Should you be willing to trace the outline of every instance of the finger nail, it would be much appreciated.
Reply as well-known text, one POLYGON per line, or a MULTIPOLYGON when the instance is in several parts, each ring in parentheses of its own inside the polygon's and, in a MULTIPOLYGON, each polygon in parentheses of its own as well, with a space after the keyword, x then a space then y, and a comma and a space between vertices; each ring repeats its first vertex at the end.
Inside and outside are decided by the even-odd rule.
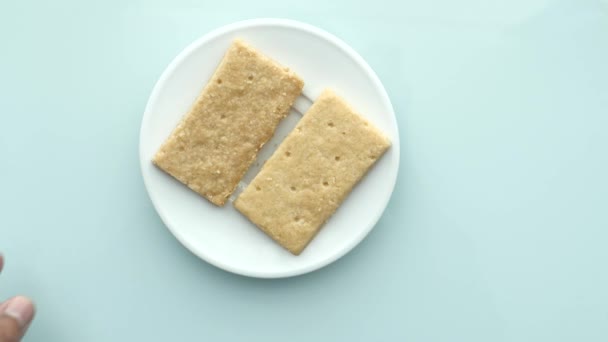
POLYGON ((34 306, 31 300, 27 298, 22 296, 18 296, 8 301, 3 311, 3 314, 10 316, 16 319, 22 327, 30 323, 34 315, 34 306))

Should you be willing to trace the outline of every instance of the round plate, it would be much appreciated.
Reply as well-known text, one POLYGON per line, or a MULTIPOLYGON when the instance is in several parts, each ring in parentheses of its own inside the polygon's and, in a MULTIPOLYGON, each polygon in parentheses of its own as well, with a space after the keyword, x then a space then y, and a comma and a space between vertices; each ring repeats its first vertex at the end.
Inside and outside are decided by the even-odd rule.
POLYGON ((399 136, 394 112, 387 94, 377 76, 359 55, 339 39, 315 27, 293 21, 273 19, 257 19, 232 24, 213 31, 193 43, 177 56, 166 69, 152 91, 143 118, 140 135, 140 156, 143 178, 153 204, 163 221, 177 239, 194 254, 219 268, 242 275, 269 278, 294 276, 318 269, 338 259, 358 244, 372 229, 386 207, 397 178, 399 159, 399 136), (151 162, 153 155, 189 108, 217 66, 227 48, 235 38, 242 38, 263 53, 295 71, 305 82, 304 94, 314 100, 324 88, 331 87, 386 134, 393 145, 356 187, 300 256, 293 256, 273 241, 235 210, 230 203, 220 209, 155 167, 151 162))

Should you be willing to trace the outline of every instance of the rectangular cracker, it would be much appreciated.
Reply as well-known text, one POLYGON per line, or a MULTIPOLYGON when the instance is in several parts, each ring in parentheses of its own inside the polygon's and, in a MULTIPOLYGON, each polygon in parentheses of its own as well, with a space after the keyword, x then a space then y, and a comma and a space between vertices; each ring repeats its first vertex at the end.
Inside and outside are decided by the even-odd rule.
POLYGON ((299 255, 325 223, 336 210, 357 183, 390 146, 390 141, 377 129, 360 116, 342 99, 330 90, 325 90, 306 113, 292 132, 288 135, 251 183, 239 196, 233 205, 263 231, 281 245, 295 255, 299 255))
POLYGON ((154 164, 216 205, 223 206, 255 158, 259 150, 272 136, 278 124, 288 113, 294 101, 300 95, 304 82, 295 74, 254 49, 240 40, 235 40, 229 48, 215 72, 196 100, 192 107, 158 151, 153 160, 154 164))

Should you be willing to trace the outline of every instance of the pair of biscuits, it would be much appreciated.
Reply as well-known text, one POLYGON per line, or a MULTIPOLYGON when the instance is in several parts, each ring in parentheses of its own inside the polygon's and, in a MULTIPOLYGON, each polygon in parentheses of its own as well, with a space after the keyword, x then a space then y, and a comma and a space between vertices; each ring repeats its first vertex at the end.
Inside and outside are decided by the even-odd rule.
MULTIPOLYGON (((234 206, 270 237, 295 255, 299 255, 363 176, 391 145, 388 139, 331 90, 326 90, 318 98, 293 130, 285 139, 253 180, 234 202, 234 206)), ((278 124, 288 113, 295 100, 301 93, 304 83, 297 75, 257 51, 240 40, 236 40, 229 48, 216 71, 191 108, 154 157, 154 164, 218 206, 224 205, 254 160, 259 150, 272 136, 278 124)))

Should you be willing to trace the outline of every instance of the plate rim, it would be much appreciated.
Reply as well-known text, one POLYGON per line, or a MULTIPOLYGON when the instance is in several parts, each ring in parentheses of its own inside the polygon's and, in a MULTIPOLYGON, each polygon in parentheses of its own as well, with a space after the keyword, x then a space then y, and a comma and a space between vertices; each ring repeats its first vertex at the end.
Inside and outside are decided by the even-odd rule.
POLYGON ((313 25, 290 19, 276 18, 257 18, 239 21, 218 27, 203 35, 195 40, 179 52, 166 67, 156 82, 148 98, 141 121, 139 136, 139 148, 140 170, 146 190, 155 210, 165 226, 178 241, 188 250, 199 258, 216 267, 229 272, 247 277, 271 279, 292 277, 316 271, 333 263, 351 251, 364 240, 375 227, 385 211, 393 195, 399 173, 400 161, 400 135, 395 112, 387 92, 376 73, 362 57, 351 47, 339 38, 328 32, 313 25), (229 265, 195 248, 172 227, 168 224, 163 211, 159 207, 150 189, 149 181, 144 170, 145 163, 150 163, 144 157, 142 138, 145 124, 149 119, 152 104, 158 96, 162 86, 182 62, 186 58, 201 45, 220 36, 236 30, 259 26, 274 26, 300 30, 314 35, 326 40, 341 50, 358 65, 371 80, 374 87, 380 91, 381 100, 388 109, 391 123, 395 127, 396 137, 392 138, 391 149, 397 150, 394 153, 396 158, 393 177, 390 181, 390 191, 382 204, 383 209, 376 213, 371 219, 372 224, 347 245, 321 261, 308 265, 279 272, 265 272, 253 271, 229 265))

